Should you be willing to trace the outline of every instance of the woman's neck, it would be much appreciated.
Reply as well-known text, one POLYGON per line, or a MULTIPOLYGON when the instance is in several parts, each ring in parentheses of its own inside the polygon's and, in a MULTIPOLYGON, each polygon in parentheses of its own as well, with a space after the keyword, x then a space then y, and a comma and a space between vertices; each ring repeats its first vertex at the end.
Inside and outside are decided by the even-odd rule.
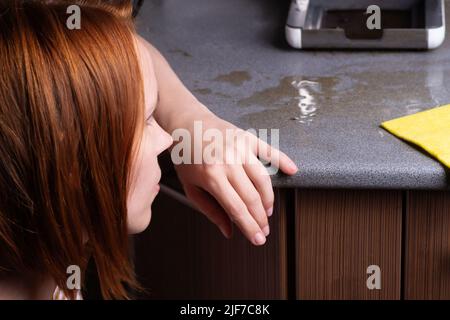
POLYGON ((10 275, 7 275, 0 277, 0 300, 51 300, 56 287, 56 284, 51 276, 37 275, 30 276, 10 275))

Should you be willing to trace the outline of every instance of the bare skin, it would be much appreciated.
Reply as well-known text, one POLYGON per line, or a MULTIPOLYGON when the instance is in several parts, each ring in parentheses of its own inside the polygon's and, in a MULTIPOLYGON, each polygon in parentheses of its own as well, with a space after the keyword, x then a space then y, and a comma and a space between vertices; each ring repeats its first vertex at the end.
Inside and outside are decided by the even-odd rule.
MULTIPOLYGON (((263 245, 270 230, 268 220, 273 211, 274 194, 270 177, 264 173, 266 169, 259 162, 255 164, 228 165, 184 164, 176 165, 176 170, 188 197, 222 232, 227 237, 231 236, 231 223, 234 222, 253 245, 263 245)), ((193 134, 193 121, 202 121, 204 130, 215 128, 225 133, 226 129, 241 130, 232 124, 214 115, 209 109, 196 99, 193 95, 183 84, 158 50, 145 40, 140 38, 146 45, 150 53, 158 84, 159 104, 155 112, 155 118, 164 130, 170 133, 179 128, 185 128, 193 134)), ((297 166, 286 154, 265 144, 265 150, 255 148, 249 152, 255 157, 262 156, 267 152, 270 156, 268 160, 278 164, 281 171, 289 175, 295 174, 298 170, 297 166)), ((249 150, 226 145, 222 157, 226 158, 231 154, 244 157, 249 150)), ((253 140, 252 145, 258 145, 256 137, 243 131, 240 138, 253 140)))
MULTIPOLYGON (((133 167, 133 175, 136 179, 132 186, 128 202, 128 221, 130 233, 139 233, 147 227, 151 218, 151 205, 159 190, 158 186, 160 169, 156 157, 173 143, 169 134, 178 128, 188 129, 193 135, 193 121, 202 121, 203 130, 214 128, 224 133, 228 129, 236 130, 240 139, 250 139, 251 150, 247 150, 238 144, 225 144, 223 153, 218 156, 217 163, 226 162, 225 158, 232 156, 244 159, 249 155, 255 159, 259 157, 278 164, 281 171, 289 175, 295 174, 298 170, 292 160, 282 152, 260 141, 254 136, 238 128, 232 124, 216 116, 187 89, 176 75, 164 57, 149 43, 141 37, 137 37, 139 54, 143 71, 146 102, 146 126, 139 154, 133 167)), ((258 160, 251 163, 231 164, 182 164, 175 167, 188 197, 209 220, 215 224, 228 239, 232 234, 232 222, 236 224, 249 241, 255 245, 263 245, 270 231, 268 218, 273 214, 274 194, 270 177, 263 166, 258 160)), ((6 279, 0 279, 0 299, 33 299, 44 300, 51 299, 56 286, 51 276, 47 275, 10 277, 6 279)))

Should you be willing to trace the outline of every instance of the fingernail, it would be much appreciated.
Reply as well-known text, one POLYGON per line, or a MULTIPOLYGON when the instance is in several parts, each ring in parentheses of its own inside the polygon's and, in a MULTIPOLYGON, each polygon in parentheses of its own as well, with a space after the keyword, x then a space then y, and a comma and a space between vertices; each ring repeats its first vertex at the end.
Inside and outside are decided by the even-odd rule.
POLYGON ((255 245, 261 245, 265 243, 266 239, 264 235, 262 234, 264 233, 259 232, 255 235, 254 240, 255 245))
POLYGON ((267 226, 263 228, 263 233, 264 233, 266 237, 270 234, 270 228, 268 224, 267 226))
POLYGON ((267 212, 267 215, 268 217, 272 216, 273 212, 273 207, 269 208, 266 212, 267 212))

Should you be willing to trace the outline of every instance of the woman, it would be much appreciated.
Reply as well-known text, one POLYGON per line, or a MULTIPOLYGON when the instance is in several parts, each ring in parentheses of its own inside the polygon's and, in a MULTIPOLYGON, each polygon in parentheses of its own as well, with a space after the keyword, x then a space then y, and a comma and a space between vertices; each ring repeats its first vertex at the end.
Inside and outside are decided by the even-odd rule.
MULTIPOLYGON (((151 205, 159 190, 160 171, 156 156, 172 145, 172 138, 166 131, 172 132, 176 127, 191 130, 193 120, 202 120, 205 129, 209 127, 225 130, 235 127, 211 114, 182 84, 156 49, 136 34, 132 20, 132 4, 126 0, 107 1, 30 1, 8 0, 0 3, 0 190, 0 299, 49 299, 61 290, 63 298, 80 298, 78 289, 71 290, 67 284, 69 266, 85 267, 88 257, 92 257, 97 269, 103 298, 128 298, 126 287, 139 288, 130 265, 127 238, 128 234, 141 232, 148 226, 151 216, 151 205), (81 29, 72 30, 66 27, 68 5, 76 3, 81 7, 81 29)), ((260 163, 249 166, 207 165, 179 165, 177 171, 187 194, 205 215, 218 226, 227 237, 231 235, 231 221, 235 221, 247 237, 256 245, 263 244, 268 233, 268 220, 273 202, 269 177, 261 173, 264 167, 260 163)), ((295 173, 297 167, 283 154, 265 145, 268 160, 277 160, 286 173, 295 173)), ((225 146, 225 153, 244 154, 245 150, 225 146)), ((255 158, 261 151, 253 150, 255 158)))

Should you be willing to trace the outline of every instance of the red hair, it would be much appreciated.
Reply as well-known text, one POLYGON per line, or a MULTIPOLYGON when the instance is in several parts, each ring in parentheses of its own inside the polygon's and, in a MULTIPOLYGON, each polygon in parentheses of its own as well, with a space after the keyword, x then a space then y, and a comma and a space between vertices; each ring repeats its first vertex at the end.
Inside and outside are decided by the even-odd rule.
POLYGON ((132 8, 130 1, 65 1, 9 1, 0 2, 0 191, 0 274, 23 273, 50 274, 65 294, 74 295, 66 287, 66 270, 69 265, 86 266, 86 237, 97 269, 103 298, 129 298, 125 286, 137 286, 129 259, 127 225, 127 198, 130 182, 130 169, 142 130, 144 105, 142 77, 135 44, 132 8), (68 3, 80 5, 81 11, 81 30, 69 30, 66 26, 68 3))

